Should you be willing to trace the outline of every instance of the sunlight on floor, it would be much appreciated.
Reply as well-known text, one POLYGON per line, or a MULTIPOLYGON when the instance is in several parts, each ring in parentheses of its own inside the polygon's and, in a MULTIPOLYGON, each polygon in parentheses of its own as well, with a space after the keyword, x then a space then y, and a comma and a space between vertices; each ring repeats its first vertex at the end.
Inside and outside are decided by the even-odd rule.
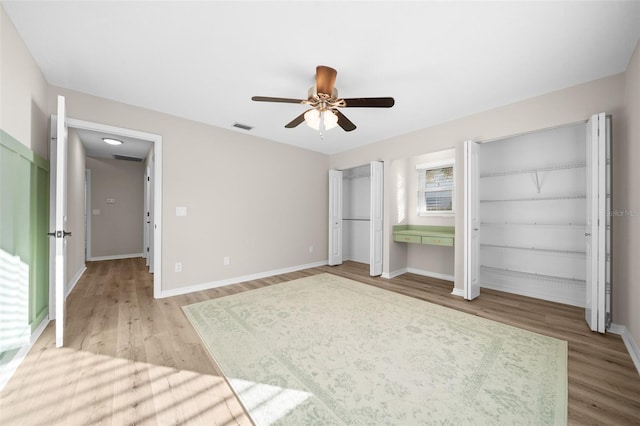
POLYGON ((231 392, 223 392, 218 388, 227 386, 223 378, 204 374, 66 348, 57 349, 45 347, 35 356, 25 361, 16 374, 23 377, 19 380, 12 380, 0 395, 0 424, 57 424, 97 424, 101 423, 118 424, 238 424, 243 412, 237 403, 228 405, 233 396, 231 392), (12 382, 22 384, 18 386, 12 386, 12 382))
POLYGON ((275 423, 280 419, 284 417, 307 399, 313 395, 309 393, 292 389, 283 388, 276 386, 233 378, 228 380, 251 415, 257 424, 264 425, 270 425, 275 423))

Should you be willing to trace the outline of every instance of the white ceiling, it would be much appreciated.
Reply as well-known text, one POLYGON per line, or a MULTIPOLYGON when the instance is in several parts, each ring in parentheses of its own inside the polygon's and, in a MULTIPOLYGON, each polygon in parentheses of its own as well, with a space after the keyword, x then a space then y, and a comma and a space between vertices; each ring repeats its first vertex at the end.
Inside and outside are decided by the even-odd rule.
POLYGON ((118 135, 83 129, 74 129, 85 146, 85 152, 87 156, 92 157, 113 159, 115 155, 132 158, 136 158, 142 160, 146 158, 151 147, 152 142, 130 137, 125 137, 118 135), (123 144, 115 146, 107 144, 101 138, 111 138, 119 140, 123 142, 123 144))
POLYGON ((50 84, 301 147, 332 154, 503 105, 624 71, 640 36, 640 1, 451 2, 439 1, 320 1, 275 2, 271 1, 199 1, 135 2, 3 1, 4 6, 50 84), (336 85, 342 97, 394 96, 397 105, 390 109, 349 108, 341 111, 359 127, 349 134, 336 127, 322 135, 302 124, 293 130, 283 126, 306 109, 303 105, 251 102, 251 95, 303 98, 314 81, 315 66, 322 64, 338 69, 336 85), (233 128, 235 122, 255 127, 249 132, 233 128))

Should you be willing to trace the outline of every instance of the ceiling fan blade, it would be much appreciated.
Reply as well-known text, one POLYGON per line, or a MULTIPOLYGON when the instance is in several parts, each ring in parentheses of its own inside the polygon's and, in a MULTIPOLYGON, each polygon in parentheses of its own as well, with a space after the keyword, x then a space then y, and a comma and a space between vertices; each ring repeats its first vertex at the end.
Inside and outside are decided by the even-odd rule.
POLYGON ((254 96, 251 98, 253 101, 268 102, 293 103, 303 103, 304 101, 299 99, 285 98, 270 97, 258 96, 254 96))
POLYGON ((348 132, 356 129, 356 125, 352 122, 343 114, 338 110, 336 109, 332 109, 332 110, 336 115, 338 118, 338 125, 348 132))
POLYGON ((336 70, 330 67, 321 65, 316 67, 316 90, 319 95, 321 93, 330 96, 332 95, 337 74, 336 70))
POLYGON ((390 97, 381 97, 377 98, 354 98, 342 99, 346 103, 345 107, 366 107, 383 108, 387 108, 392 107, 395 103, 394 98, 390 97))
POLYGON ((294 128, 298 126, 300 124, 305 121, 305 119, 304 115, 309 109, 298 116, 290 122, 284 126, 286 127, 284 128, 294 128))

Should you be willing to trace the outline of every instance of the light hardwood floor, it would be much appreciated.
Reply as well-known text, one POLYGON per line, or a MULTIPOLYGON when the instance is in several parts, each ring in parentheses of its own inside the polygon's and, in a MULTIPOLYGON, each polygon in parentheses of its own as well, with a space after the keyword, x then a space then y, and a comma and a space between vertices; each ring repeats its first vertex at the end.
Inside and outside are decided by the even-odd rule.
POLYGON ((450 294, 451 283, 407 273, 391 280, 368 277, 368 266, 349 261, 338 267, 320 267, 191 294, 156 300, 152 296, 152 276, 145 271, 143 258, 88 263, 88 269, 67 300, 66 348, 55 349, 54 326, 50 324, 0 395, 0 425, 64 425, 97 424, 129 425, 154 424, 250 425, 251 422, 205 350, 181 310, 181 306, 319 273, 328 272, 455 309, 568 341, 569 424, 640 425, 640 378, 619 336, 611 334, 601 335, 589 331, 584 322, 582 309, 484 289, 479 299, 469 302, 450 294))

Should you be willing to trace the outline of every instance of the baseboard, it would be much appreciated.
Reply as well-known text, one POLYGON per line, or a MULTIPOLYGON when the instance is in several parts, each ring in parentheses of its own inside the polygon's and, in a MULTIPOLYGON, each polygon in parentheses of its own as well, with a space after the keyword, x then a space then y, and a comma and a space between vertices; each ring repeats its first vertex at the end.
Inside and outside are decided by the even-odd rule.
POLYGON ((120 259, 137 258, 144 257, 144 253, 131 253, 133 254, 114 255, 108 256, 104 256, 91 257, 87 260, 89 261, 95 261, 116 260, 120 259))
POLYGON ((406 267, 398 270, 387 273, 383 273, 383 278, 391 279, 399 276, 403 274, 408 272, 406 267))
POLYGON ((70 282, 71 284, 66 292, 65 296, 65 300, 75 287, 79 281, 81 277, 87 269, 86 265, 83 265, 81 269, 75 275, 70 282))
POLYGON ((609 328, 608 331, 614 334, 617 334, 621 336, 626 347, 639 374, 640 374, 640 348, 636 342, 626 326, 612 323, 609 328))
POLYGON ((21 347, 19 351, 14 356, 9 363, 0 369, 0 393, 17 370, 20 365, 23 361, 50 321, 49 317, 47 316, 34 331, 31 335, 29 343, 21 347))
POLYGON ((433 278, 449 281, 453 282, 454 280, 454 276, 452 275, 433 272, 419 269, 415 268, 408 267, 407 269, 406 267, 406 272, 412 273, 433 278))
POLYGON ((454 287, 453 292, 452 290, 451 294, 457 296, 464 298, 465 296, 465 294, 464 289, 459 289, 454 287))
POLYGON ((207 290, 220 287, 239 283, 252 280, 260 279, 276 275, 327 265, 327 260, 286 268, 237 277, 201 284, 173 289, 165 290, 161 290, 159 298, 169 297, 207 290))

